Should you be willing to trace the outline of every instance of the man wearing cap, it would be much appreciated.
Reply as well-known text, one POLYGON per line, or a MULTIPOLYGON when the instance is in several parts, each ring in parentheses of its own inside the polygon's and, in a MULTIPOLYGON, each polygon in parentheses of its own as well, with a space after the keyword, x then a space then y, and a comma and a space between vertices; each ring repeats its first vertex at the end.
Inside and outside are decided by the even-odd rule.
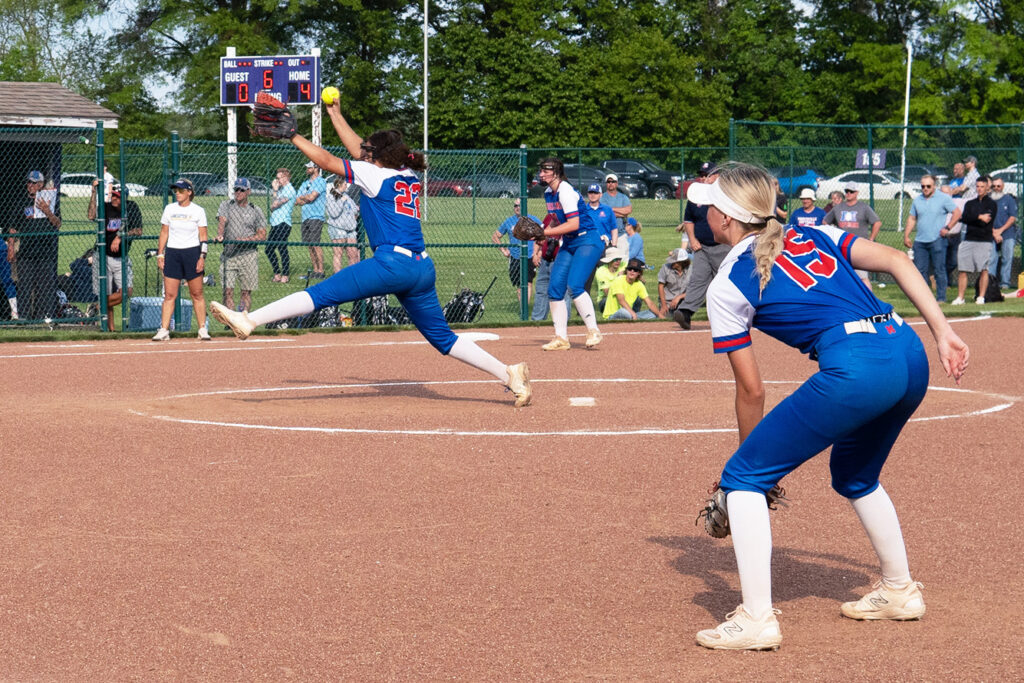
POLYGON ((661 314, 665 317, 670 316, 682 326, 683 314, 677 318, 676 314, 679 306, 684 299, 690 277, 690 256, 685 248, 677 248, 669 252, 669 256, 659 270, 657 278, 661 314))
MULTIPOLYGON (((875 241, 882 224, 880 219, 869 205, 858 200, 859 194, 859 188, 856 184, 848 183, 844 189, 845 201, 828 212, 823 220, 825 224, 835 225, 844 230, 860 237, 875 241)), ((855 269, 865 286, 871 288, 868 271, 855 269)))
POLYGON ((794 210, 789 219, 788 224, 804 227, 817 227, 823 223, 826 212, 822 208, 816 207, 814 203, 815 197, 815 191, 810 188, 804 188, 800 193, 801 207, 794 210))
POLYGON ((624 220, 631 214, 633 209, 630 198, 618 190, 618 179, 616 174, 612 173, 607 173, 605 180, 605 191, 600 199, 601 203, 606 205, 612 208, 615 215, 617 230, 620 238, 624 233, 624 220))
MULTIPOLYGON (((690 329, 692 315, 704 304, 708 286, 718 271, 722 261, 731 249, 729 245, 717 243, 707 220, 708 206, 689 200, 689 193, 683 223, 677 227, 677 231, 685 230, 688 240, 688 249, 691 256, 690 279, 684 299, 678 306, 672 318, 684 329, 690 329)), ((698 179, 694 184, 713 184, 718 178, 717 168, 710 162, 704 162, 698 172, 698 179)))
MULTIPOLYGON (((142 213, 136 202, 128 200, 123 202, 120 187, 113 186, 103 192, 110 195, 109 201, 104 202, 105 242, 107 285, 104 289, 107 297, 108 330, 114 331, 114 316, 111 309, 121 304, 124 291, 131 297, 133 281, 132 263, 128 254, 132 237, 142 236, 143 228, 142 213)), ((89 205, 87 211, 87 219, 94 222, 97 217, 98 187, 100 179, 93 179, 89 205)), ((101 289, 100 285, 99 258, 92 258, 92 293, 99 296, 101 289)))
POLYGON ((325 219, 326 183, 320 175, 320 168, 310 160, 305 167, 308 178, 300 186, 295 204, 301 206, 301 237, 303 242, 309 243, 312 272, 311 278, 320 279, 325 278, 323 255, 321 246, 311 246, 322 241, 322 227, 325 219))
MULTIPOLYGON (((521 299, 521 279, 522 269, 521 258, 523 241, 517 238, 512 234, 512 230, 521 215, 521 201, 518 197, 513 202, 513 215, 505 219, 502 223, 494 232, 491 237, 493 243, 502 244, 502 236, 507 234, 509 239, 509 247, 501 246, 501 253, 508 258, 508 276, 513 286, 517 288, 517 297, 521 299)), ((527 249, 527 266, 528 298, 533 296, 532 285, 536 275, 536 266, 532 257, 534 246, 532 242, 527 249)), ((527 216, 539 225, 543 222, 534 215, 527 216)))
POLYGON ((930 270, 934 272, 936 285, 936 298, 938 302, 945 303, 948 284, 946 262, 948 225, 959 221, 960 211, 951 197, 937 189, 937 182, 935 176, 926 173, 920 180, 922 193, 913 200, 904 233, 904 246, 913 248, 913 260, 924 280, 928 283, 930 270), (917 233, 916 239, 912 241, 910 236, 916 227, 917 233))
MULTIPOLYGON (((14 205, 13 213, 7 223, 9 234, 20 234, 17 250, 13 248, 13 238, 9 238, 8 260, 17 264, 17 294, 20 318, 32 320, 40 320, 54 317, 57 303, 56 285, 58 249, 58 232, 62 222, 54 199, 54 207, 42 193, 46 177, 39 171, 30 171, 26 178, 27 197, 14 205)), ((56 192, 51 190, 47 193, 55 196, 56 192)))
POLYGON ((603 315, 605 319, 637 320, 642 319, 647 320, 665 317, 650 296, 642 280, 644 262, 632 258, 627 264, 625 272, 613 280, 609 287, 608 298, 603 307, 603 315), (633 309, 639 300, 647 304, 649 311, 637 311, 633 309))
POLYGON ((977 160, 975 156, 971 155, 963 158, 963 164, 966 170, 962 183, 958 186, 954 186, 953 196, 961 196, 968 201, 978 198, 977 184, 980 174, 977 168, 977 160))
POLYGON ((218 223, 217 242, 229 242, 224 246, 221 256, 221 275, 224 285, 224 306, 235 311, 234 290, 237 284, 241 291, 240 296, 242 310, 251 311, 251 292, 258 288, 258 252, 256 243, 266 239, 267 225, 262 209, 249 202, 251 182, 245 177, 236 180, 233 187, 234 197, 221 203, 217 213, 218 223))

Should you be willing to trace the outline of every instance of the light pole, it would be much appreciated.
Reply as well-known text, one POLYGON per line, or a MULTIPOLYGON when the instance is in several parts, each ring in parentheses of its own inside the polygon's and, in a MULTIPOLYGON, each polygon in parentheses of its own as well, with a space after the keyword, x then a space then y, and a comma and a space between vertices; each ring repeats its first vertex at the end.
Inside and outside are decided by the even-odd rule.
POLYGON ((905 97, 904 120, 901 156, 900 182, 901 190, 899 200, 898 210, 899 224, 902 224, 904 220, 903 209, 903 202, 905 194, 904 186, 905 180, 906 154, 908 134, 909 111, 911 76, 913 56, 912 40, 909 36, 906 43, 907 55, 907 64, 905 97))

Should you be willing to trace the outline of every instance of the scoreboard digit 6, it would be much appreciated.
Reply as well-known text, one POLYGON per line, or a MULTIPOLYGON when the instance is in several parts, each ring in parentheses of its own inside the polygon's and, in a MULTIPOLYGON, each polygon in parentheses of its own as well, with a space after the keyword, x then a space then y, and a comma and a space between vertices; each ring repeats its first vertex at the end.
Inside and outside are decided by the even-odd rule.
POLYGON ((306 55, 286 56, 220 57, 220 106, 248 106, 254 103, 256 94, 262 90, 269 91, 286 104, 295 105, 315 105, 319 103, 320 81, 320 56, 306 55))

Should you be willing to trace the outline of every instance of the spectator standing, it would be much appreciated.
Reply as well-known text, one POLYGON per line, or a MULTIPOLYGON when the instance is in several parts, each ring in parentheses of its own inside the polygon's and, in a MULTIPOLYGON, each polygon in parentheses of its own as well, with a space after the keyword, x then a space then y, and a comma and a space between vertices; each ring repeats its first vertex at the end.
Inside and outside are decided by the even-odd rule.
POLYGON ((671 316, 680 326, 684 327, 685 316, 678 309, 684 298, 690 278, 690 258, 686 249, 678 248, 671 251, 667 259, 660 269, 657 277, 661 313, 663 317, 671 316))
MULTIPOLYGON (((692 315, 704 304, 708 287, 730 249, 729 245, 717 243, 707 219, 708 207, 688 200, 682 225, 677 230, 685 230, 687 235, 692 264, 689 284, 683 301, 677 308, 681 315, 673 318, 684 329, 690 329, 692 315)), ((698 183, 713 184, 718 177, 717 168, 710 162, 704 162, 698 173, 698 183)))
POLYGON ((603 309, 603 315, 606 320, 629 320, 665 318, 656 304, 650 297, 642 279, 645 264, 641 261, 632 258, 628 263, 624 273, 613 280, 609 286, 608 297, 603 309), (649 311, 635 311, 634 306, 637 301, 643 301, 649 307, 649 311))
POLYGON ((993 252, 988 271, 991 278, 995 278, 998 272, 1000 289, 1011 289, 1011 279, 1014 249, 1017 241, 1017 221, 1018 207, 1015 198, 1011 195, 1005 193, 1005 185, 1003 180, 999 178, 993 178, 991 182, 992 189, 991 198, 997 203, 997 211, 994 224, 993 235, 994 239, 993 252))
MULTIPOLYGON (((513 202, 513 215, 505 219, 502 223, 494 232, 491 237, 493 243, 502 245, 502 236, 508 235, 509 247, 501 246, 501 252, 508 260, 508 276, 512 285, 517 288, 517 296, 521 301, 522 294, 521 289, 521 260, 523 241, 517 238, 512 234, 512 230, 521 215, 521 200, 517 197, 513 202)), ((532 285, 536 275, 536 266, 531 254, 532 248, 527 248, 527 271, 527 293, 528 299, 533 296, 532 285)), ((543 221, 535 216, 529 214, 528 218, 540 225, 543 221)))
POLYGON ((631 216, 626 220, 625 227, 628 240, 628 259, 638 259, 642 263, 646 263, 644 251, 644 242, 643 237, 639 234, 642 230, 642 225, 638 220, 631 216))
MULTIPOLYGON (((834 225, 861 238, 865 238, 873 242, 881 228, 881 220, 869 205, 858 200, 859 190, 855 184, 848 184, 844 189, 845 201, 828 212, 823 220, 824 223, 834 225)), ((868 271, 857 269, 857 274, 867 288, 871 289, 868 271)))
MULTIPOLYGON (((963 234, 962 212, 966 201, 962 196, 953 196, 953 186, 943 185, 940 189, 943 193, 950 196, 960 213, 960 220, 951 222, 947 225, 948 229, 946 236, 947 245, 946 260, 947 282, 953 284, 957 268, 959 247, 963 234)), ((963 174, 962 164, 957 164, 963 174)))
MULTIPOLYGON (((129 200, 123 202, 120 188, 111 188, 110 199, 104 205, 104 219, 106 223, 105 251, 106 257, 107 283, 106 291, 108 314, 108 330, 114 331, 114 318, 111 309, 122 303, 124 292, 132 296, 133 276, 132 263, 128 254, 132 237, 142 236, 143 220, 141 211, 136 202, 129 200)), ((98 185, 100 180, 93 180, 87 215, 89 221, 95 221, 97 217, 98 185)), ((92 290, 95 295, 100 296, 100 271, 98 258, 92 258, 92 290)))
POLYGON ((274 272, 273 282, 288 283, 290 275, 290 259, 287 244, 291 229, 292 212, 296 202, 297 192, 290 182, 292 171, 283 167, 278 169, 272 184, 272 200, 270 208, 270 228, 268 239, 270 243, 266 247, 266 254, 274 272))
POLYGON ((198 336, 199 340, 211 340, 207 327, 203 281, 208 244, 208 225, 205 210, 193 202, 194 194, 194 184, 188 178, 180 178, 170 186, 178 201, 165 206, 162 216, 156 263, 163 273, 164 297, 162 305, 161 325, 152 341, 166 341, 170 339, 169 329, 182 279, 186 281, 199 327, 198 336))
POLYGON ((966 170, 964 164, 961 162, 956 162, 953 167, 952 177, 949 180, 948 185, 951 189, 951 194, 955 197, 962 196, 963 189, 957 192, 955 190, 962 187, 964 183, 966 170))
POLYGON ((781 189, 780 183, 778 177, 773 177, 776 196, 775 214, 777 219, 784 224, 786 223, 789 215, 786 209, 788 199, 785 193, 781 189))
POLYGON ((829 195, 829 202, 823 209, 826 215, 830 210, 844 202, 844 194, 837 190, 831 192, 829 195))
POLYGON ((323 255, 321 246, 313 246, 322 240, 322 229, 325 217, 326 189, 326 182, 321 176, 321 169, 311 160, 305 167, 308 178, 300 186, 296 200, 296 204, 301 206, 301 235, 302 241, 308 243, 313 272, 309 277, 316 279, 321 279, 325 278, 323 255))
POLYGON ((3 288, 4 294, 7 298, 10 311, 9 315, 9 319, 14 320, 18 320, 18 309, 16 285, 13 279, 9 260, 8 259, 8 249, 7 240, 0 239, 0 284, 3 288))
POLYGON ((234 198, 221 203, 218 210, 218 231, 216 239, 219 243, 226 241, 221 256, 221 275, 224 286, 224 303, 230 309, 235 310, 234 293, 236 284, 240 290, 240 302, 243 311, 251 310, 251 293, 258 288, 258 246, 252 243, 265 240, 267 235, 267 225, 262 209, 249 202, 251 183, 247 178, 238 178, 233 186, 234 198))
POLYGON ((942 192, 936 192, 937 181, 934 175, 923 175, 920 182, 922 193, 913 200, 904 233, 904 245, 913 249, 913 261, 925 281, 929 282, 929 271, 934 272, 936 285, 936 300, 940 303, 945 303, 948 280, 945 260, 947 249, 946 235, 949 231, 948 225, 959 220, 960 212, 952 198, 942 192), (916 227, 917 237, 912 241, 910 236, 916 227))
POLYGON ((332 242, 347 245, 343 247, 333 247, 333 271, 338 272, 342 267, 342 260, 343 252, 347 252, 348 264, 352 265, 360 260, 359 252, 357 244, 359 207, 347 191, 349 186, 343 177, 337 175, 327 195, 325 208, 328 225, 328 234, 332 242))
POLYGON ((958 295, 951 305, 961 305, 965 303, 964 297, 967 287, 968 273, 979 273, 978 288, 979 294, 974 303, 981 305, 985 303, 984 297, 989 279, 988 266, 992 251, 994 220, 999 208, 996 203, 989 195, 989 176, 982 176, 975 182, 977 198, 967 201, 964 207, 962 220, 965 226, 964 235, 958 251, 958 295))
POLYGON ((612 207, 602 202, 603 194, 599 184, 593 183, 588 186, 587 193, 587 208, 591 211, 601 233, 601 237, 606 247, 617 245, 618 237, 618 220, 612 207))
MULTIPOLYGON (((963 161, 964 172, 962 183, 954 187, 954 196, 958 195, 969 201, 978 197, 977 190, 977 181, 980 176, 977 166, 977 159, 974 155, 966 157, 963 161)), ((956 166, 953 171, 956 172, 956 166)))
POLYGON ((7 258, 17 266, 17 296, 20 306, 20 317, 30 320, 40 320, 54 317, 57 303, 56 287, 58 248, 58 232, 62 223, 59 211, 56 205, 56 191, 44 191, 45 177, 41 171, 32 171, 27 174, 26 199, 17 203, 8 223, 10 235, 18 234, 17 244, 14 237, 9 237, 7 258))
POLYGON ((814 205, 815 193, 813 189, 809 188, 804 188, 800 194, 801 207, 794 210, 789 218, 788 224, 803 227, 816 227, 821 225, 824 221, 827 211, 814 205))
MULTIPOLYGON (((534 241, 532 261, 536 268, 536 274, 534 282, 534 303, 531 315, 531 319, 536 321, 545 320, 548 315, 550 307, 548 292, 548 288, 550 281, 551 268, 560 240, 552 239, 534 241)), ((564 300, 567 310, 572 304, 571 294, 567 292, 564 300)))
POLYGON ((620 238, 624 233, 624 220, 629 217, 633 210, 630 198, 619 190, 617 174, 612 173, 608 173, 605 179, 605 191, 600 200, 600 202, 612 208, 615 214, 617 230, 620 238))

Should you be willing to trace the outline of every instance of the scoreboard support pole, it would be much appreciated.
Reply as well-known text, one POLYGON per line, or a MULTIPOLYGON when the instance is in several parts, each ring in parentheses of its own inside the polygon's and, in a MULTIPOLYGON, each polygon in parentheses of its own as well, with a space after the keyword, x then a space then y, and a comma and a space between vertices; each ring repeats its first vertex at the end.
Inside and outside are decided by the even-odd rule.
MULTIPOLYGON (((227 107, 227 131, 226 140, 228 144, 227 149, 227 189, 229 198, 233 197, 232 189, 237 178, 237 107, 227 107)), ((235 47, 228 46, 226 49, 226 57, 232 57, 236 56, 236 52, 235 47)))
MULTIPOLYGON (((315 99, 315 103, 312 109, 312 143, 317 146, 322 146, 322 109, 319 102, 319 93, 313 93, 312 95, 315 99)), ((316 47, 311 50, 310 54, 316 57, 321 56, 320 48, 316 47)))

